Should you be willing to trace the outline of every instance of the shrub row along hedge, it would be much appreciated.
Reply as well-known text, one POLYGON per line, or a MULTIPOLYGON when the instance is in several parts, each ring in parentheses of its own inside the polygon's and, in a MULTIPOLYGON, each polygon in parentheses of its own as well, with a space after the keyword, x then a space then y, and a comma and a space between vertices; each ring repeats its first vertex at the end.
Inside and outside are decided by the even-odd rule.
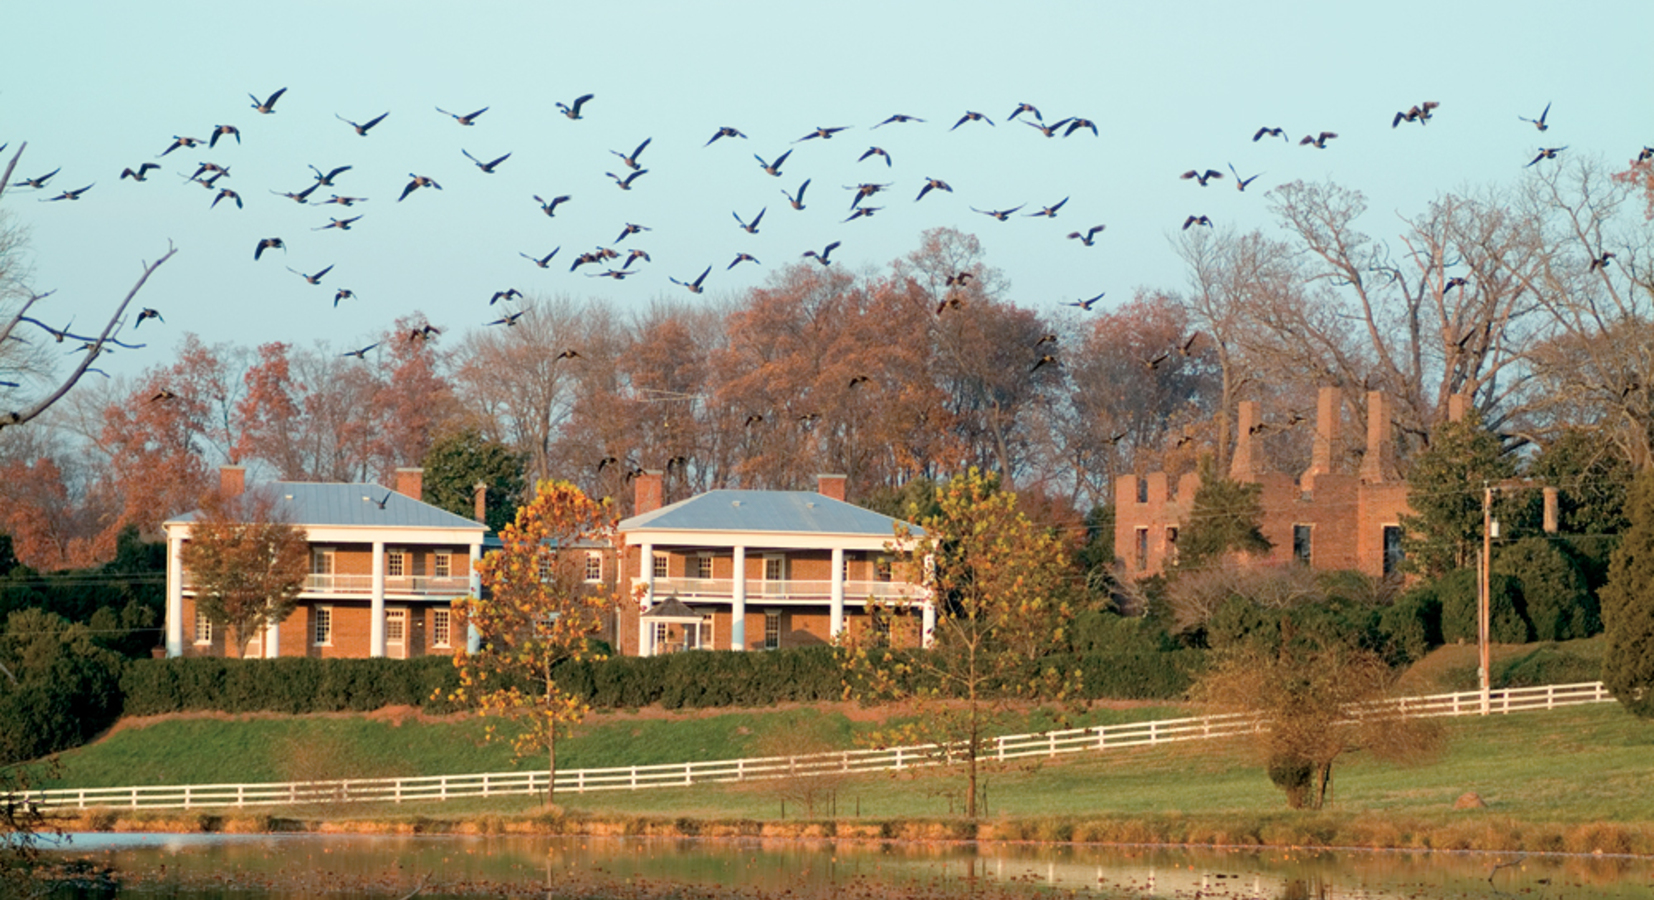
POLYGON ((205 657, 129 661, 121 678, 125 715, 146 715, 190 711, 309 713, 314 712, 365 711, 396 705, 415 706, 442 712, 449 707, 445 699, 431 700, 435 692, 444 698, 458 683, 450 658, 434 656, 405 660, 379 659, 319 659, 303 657, 246 660, 205 657))
MULTIPOLYGON (((266 660, 195 658, 129 661, 121 679, 125 715, 146 715, 190 711, 303 713, 370 710, 393 705, 411 705, 439 714, 454 708, 446 698, 457 684, 457 675, 448 657, 425 657, 407 661, 383 659, 318 659, 297 657, 266 660)), ((757 653, 694 651, 654 657, 617 657, 599 662, 565 664, 558 670, 559 683, 597 708, 624 709, 658 704, 666 708, 759 707, 784 702, 832 701, 843 698, 842 672, 829 647, 757 653)), ((1204 663, 1202 651, 1181 650, 1162 653, 1145 651, 1054 656, 1045 663, 1065 668, 1078 665, 1085 674, 1083 696, 1094 699, 1171 699, 1182 695, 1204 663)))

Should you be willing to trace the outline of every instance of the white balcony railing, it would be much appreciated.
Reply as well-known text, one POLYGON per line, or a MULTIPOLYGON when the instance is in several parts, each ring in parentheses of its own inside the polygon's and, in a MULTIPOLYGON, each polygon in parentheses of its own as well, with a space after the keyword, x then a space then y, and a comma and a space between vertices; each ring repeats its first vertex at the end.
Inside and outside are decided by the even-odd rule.
MULTIPOLYGON (((809 580, 747 580, 745 588, 747 600, 793 600, 828 601, 832 594, 832 582, 809 580)), ((731 599, 734 595, 734 579, 658 578, 654 579, 654 594, 658 597, 670 595, 680 598, 731 599)), ((913 599, 922 595, 922 586, 903 582, 879 581, 844 581, 843 597, 848 601, 863 600, 870 597, 886 600, 913 599)))
MULTIPOLYGON (((400 577, 386 577, 384 581, 386 594, 444 595, 462 596, 469 591, 469 580, 462 576, 404 576, 400 577)), ((312 593, 358 595, 370 595, 373 587, 372 575, 350 574, 313 574, 306 577, 305 592, 312 593)))
MULTIPOLYGON (((469 593, 469 579, 463 576, 405 576, 407 577, 385 577, 385 593, 392 595, 459 596, 469 593)), ((372 595, 373 579, 371 575, 344 574, 312 574, 306 576, 304 592, 310 594, 368 596, 372 595)), ((196 586, 187 570, 183 579, 183 590, 194 591, 196 586)))

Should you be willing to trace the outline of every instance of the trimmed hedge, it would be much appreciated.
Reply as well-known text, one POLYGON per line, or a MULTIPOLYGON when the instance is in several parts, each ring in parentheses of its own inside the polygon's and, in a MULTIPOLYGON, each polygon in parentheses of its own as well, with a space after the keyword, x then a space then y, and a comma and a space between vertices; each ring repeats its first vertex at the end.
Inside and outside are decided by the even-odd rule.
MULTIPOLYGON (((126 716, 192 711, 307 713, 368 710, 403 704, 439 713, 454 709, 446 698, 458 681, 449 657, 423 657, 412 660, 281 658, 272 660, 199 657, 128 662, 121 681, 126 716)), ((837 701, 843 698, 843 674, 830 646, 758 653, 691 651, 655 657, 615 657, 600 662, 565 663, 557 672, 559 683, 597 708, 626 709, 658 704, 666 708, 758 707, 787 702, 837 701)), ((1055 655, 1041 663, 1066 668, 1079 666, 1084 674, 1083 696, 1092 699, 1170 699, 1182 696, 1204 665, 1205 651, 1181 650, 1160 653, 1135 648, 1127 651, 1055 655)))
POLYGON ((450 657, 431 656, 408 660, 376 659, 319 659, 303 657, 246 660, 205 657, 130 661, 121 678, 125 715, 146 715, 190 711, 307 713, 370 710, 402 704, 440 712, 452 708, 444 698, 459 683, 450 657))

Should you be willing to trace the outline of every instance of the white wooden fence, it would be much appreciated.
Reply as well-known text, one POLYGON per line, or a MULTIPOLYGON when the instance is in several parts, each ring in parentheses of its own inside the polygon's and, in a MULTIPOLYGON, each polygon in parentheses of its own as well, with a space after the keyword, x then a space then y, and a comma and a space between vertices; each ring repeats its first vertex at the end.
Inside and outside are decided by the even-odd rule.
MULTIPOLYGON (((56 789, 32 792, 28 796, 43 809, 119 808, 152 809, 293 806, 319 803, 444 801, 463 798, 540 793, 546 789, 546 772, 536 771, 306 782, 56 789)), ((886 771, 949 763, 958 754, 945 747, 931 744, 806 755, 558 771, 557 792, 631 790, 826 774, 886 771)), ((1004 760, 1236 736, 1253 729, 1252 720, 1242 715, 1215 715, 1002 736, 990 740, 983 757, 1004 760)), ((1543 710, 1569 705, 1608 702, 1614 699, 1600 682, 1480 692, 1472 691, 1392 700, 1409 715, 1437 717, 1543 710)))

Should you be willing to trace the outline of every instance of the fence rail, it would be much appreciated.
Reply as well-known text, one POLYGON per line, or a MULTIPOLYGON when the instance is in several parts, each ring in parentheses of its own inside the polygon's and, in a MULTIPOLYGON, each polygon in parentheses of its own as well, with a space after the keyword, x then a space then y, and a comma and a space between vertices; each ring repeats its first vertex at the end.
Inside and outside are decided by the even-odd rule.
MULTIPOLYGON (((28 798, 44 809, 126 808, 159 809, 306 805, 319 803, 444 801, 465 798, 539 793, 546 789, 545 771, 276 783, 55 789, 31 792, 28 798)), ((889 748, 838 751, 829 753, 561 771, 556 776, 556 791, 632 790, 815 775, 885 771, 946 764, 959 757, 959 748, 929 744, 889 748)), ((983 749, 982 758, 1002 760, 1231 737, 1253 730, 1255 721, 1245 715, 1229 714, 1109 725, 991 738, 983 749)), ((1601 682, 1483 691, 1470 691, 1385 701, 1410 716, 1433 717, 1507 713, 1613 701, 1601 682)))

